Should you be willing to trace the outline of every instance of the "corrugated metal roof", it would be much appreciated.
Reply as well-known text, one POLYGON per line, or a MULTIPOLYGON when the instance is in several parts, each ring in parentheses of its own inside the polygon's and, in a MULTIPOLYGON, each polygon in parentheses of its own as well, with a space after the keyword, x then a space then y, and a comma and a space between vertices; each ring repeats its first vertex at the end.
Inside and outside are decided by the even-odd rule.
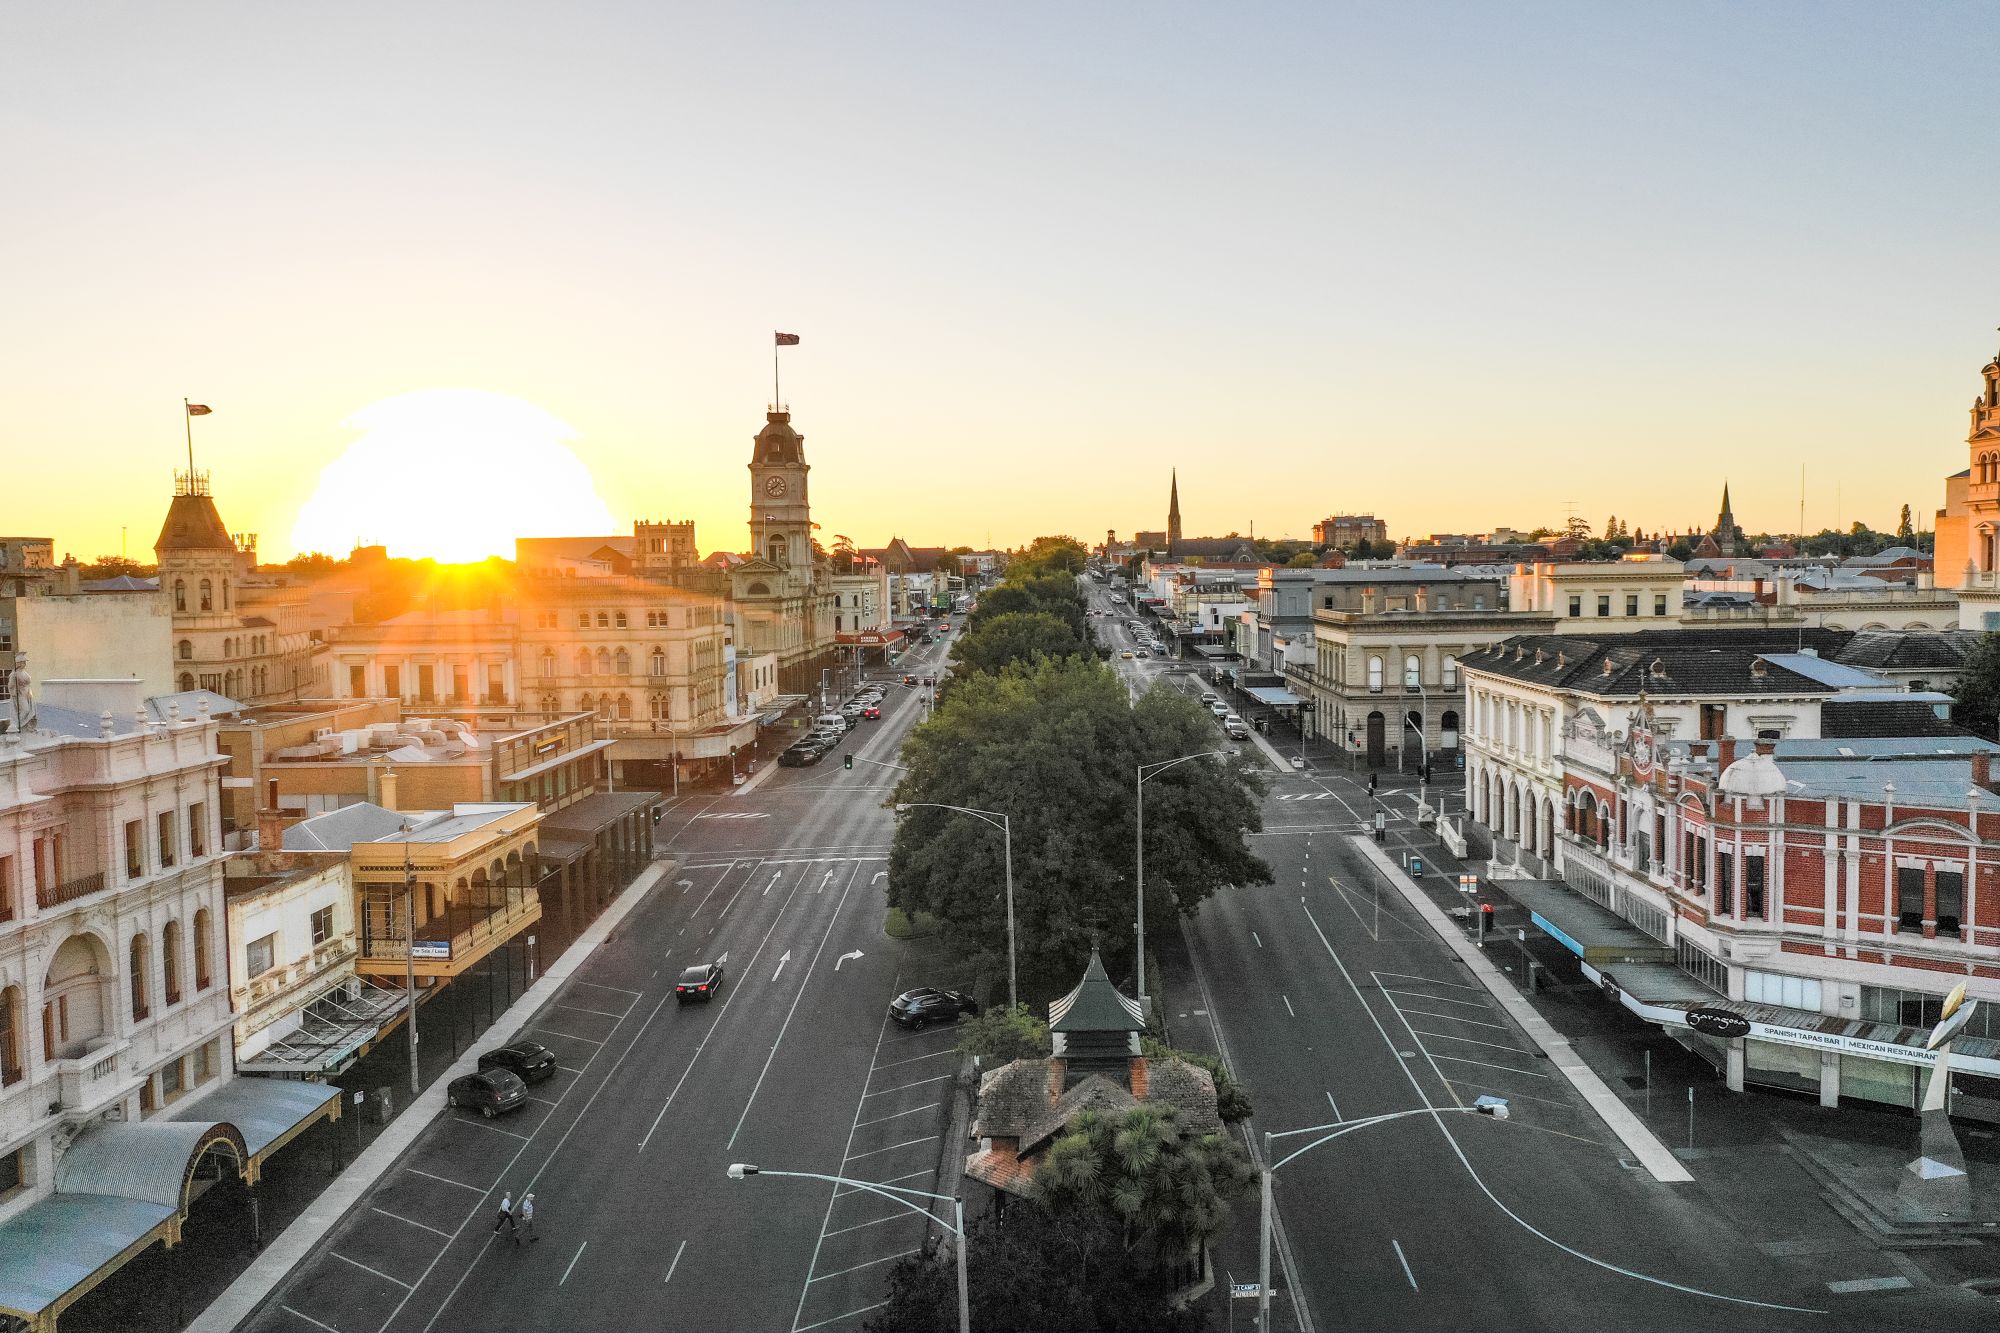
POLYGON ((40 1200, 0 1224, 0 1307, 30 1320, 105 1267, 129 1247, 173 1217, 177 1209, 133 1199, 101 1195, 56 1195, 40 1200))

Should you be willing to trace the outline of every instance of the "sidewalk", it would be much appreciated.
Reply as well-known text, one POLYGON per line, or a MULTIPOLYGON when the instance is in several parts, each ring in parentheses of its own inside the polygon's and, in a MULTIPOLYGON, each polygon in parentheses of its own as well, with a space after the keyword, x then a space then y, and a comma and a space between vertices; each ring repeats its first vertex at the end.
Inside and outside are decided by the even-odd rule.
MULTIPOLYGON (((437 1078, 287 1227, 275 1236, 249 1267, 187 1327, 187 1333, 232 1333, 285 1278, 292 1269, 320 1246, 330 1231, 431 1124, 445 1106, 445 1088, 451 1080, 476 1069, 477 1052, 469 1049, 437 1078)), ((483 1049, 510 1041, 563 987, 594 950, 643 901, 650 889, 675 871, 678 861, 655 862, 627 886, 583 933, 509 1008, 497 1016, 479 1043, 483 1049)))

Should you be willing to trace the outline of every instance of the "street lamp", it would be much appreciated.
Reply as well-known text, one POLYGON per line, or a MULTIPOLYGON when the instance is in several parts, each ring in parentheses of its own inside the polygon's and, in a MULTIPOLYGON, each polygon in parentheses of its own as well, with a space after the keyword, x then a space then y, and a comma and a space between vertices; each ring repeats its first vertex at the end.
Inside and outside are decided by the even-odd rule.
POLYGON ((1192 760, 1207 757, 1226 757, 1227 751, 1218 750, 1187 755, 1164 761, 1138 765, 1135 771, 1135 795, 1137 807, 1137 828, 1135 846, 1137 901, 1137 952, 1136 989, 1138 998, 1143 1006, 1145 998, 1144 897, 1143 860, 1143 784, 1167 769, 1192 760))
POLYGON ((1260 1172, 1259 1328, 1269 1330, 1271 1282, 1270 1257, 1273 1213, 1273 1176, 1276 1170, 1305 1153, 1347 1133, 1413 1116, 1459 1113, 1480 1114, 1503 1120, 1510 1118, 1506 1099, 1482 1094, 1471 1107, 1422 1107, 1349 1121, 1339 1121, 1287 1131, 1264 1133, 1263 1140, 1265 1165, 1260 1172), (1274 1163, 1271 1159, 1274 1140, 1331 1130, 1274 1163))
POLYGON ((406 936, 406 1022, 408 1030, 410 1088, 413 1101, 420 1091, 419 1058, 414 965, 414 874, 410 841, 411 825, 406 819, 401 826, 404 849, 404 885, 406 936))
POLYGON ((1004 843, 1009 970, 1009 1009, 1018 1005, 1016 982, 1016 937, 1011 850, 1011 818, 1005 813, 932 802, 897 803, 894 809, 899 815, 912 808, 940 808, 970 815, 1002 830, 1004 843))
POLYGON ((958 1294, 959 1333, 970 1333, 965 1224, 962 1197, 858 1180, 837 1175, 769 1169, 746 1163, 732 1163, 725 1172, 730 1180, 738 1180, 757 1175, 811 1179, 852 1187, 873 1193, 938 1222, 957 1236, 956 1255, 958 1294), (955 1224, 942 1222, 928 1207, 921 1207, 911 1201, 911 1197, 953 1202, 955 1212, 955 1224))

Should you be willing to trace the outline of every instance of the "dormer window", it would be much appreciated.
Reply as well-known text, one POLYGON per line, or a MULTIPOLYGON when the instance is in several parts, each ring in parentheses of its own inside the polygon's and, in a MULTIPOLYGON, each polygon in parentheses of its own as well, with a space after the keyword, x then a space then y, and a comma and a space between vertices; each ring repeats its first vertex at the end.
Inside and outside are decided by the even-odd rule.
POLYGON ((1666 665, 1662 659, 1656 657, 1649 665, 1649 675, 1656 679, 1664 679, 1668 674, 1666 665))

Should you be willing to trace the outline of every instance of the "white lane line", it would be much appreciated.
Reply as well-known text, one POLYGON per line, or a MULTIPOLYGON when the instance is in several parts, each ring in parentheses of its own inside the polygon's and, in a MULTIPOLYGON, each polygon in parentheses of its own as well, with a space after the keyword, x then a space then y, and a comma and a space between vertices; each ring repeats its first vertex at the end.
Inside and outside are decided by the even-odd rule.
MULTIPOLYGON (((856 863, 844 887, 819 944, 815 950, 789 1009, 726 1146, 732 1148, 748 1116, 800 1003, 812 979, 813 973, 836 926, 860 868, 856 863)), ((782 972, 784 961, 792 956, 788 949, 779 963, 778 973, 782 972)))
MULTIPOLYGON (((880 1180, 870 1180, 866 1183, 877 1185, 894 1185, 903 1181, 933 1174, 934 1168, 925 1168, 898 1176, 880 1180)), ((847 1194, 856 1194, 868 1192, 857 1188, 845 1186, 836 1186, 835 1198, 842 1196, 843 1191, 847 1194)))
POLYGON ((1416 992, 1393 989, 1385 986, 1381 988, 1385 995, 1400 995, 1432 1002, 1436 1002, 1476 1008, 1491 1012, 1492 1006, 1487 1004, 1456 1000, 1446 997, 1430 995, 1416 992))
POLYGON ((560 1286, 566 1284, 567 1279, 570 1275, 588 1244, 587 1240, 580 1245, 578 1250, 566 1268, 558 1284, 560 1286))
POLYGON ((1402 1249, 1398 1240, 1392 1237, 1392 1245, 1413 1290, 1420 1290, 1408 1260, 1402 1249))
POLYGON ((379 1207, 371 1205, 371 1211, 446 1238, 451 1239, 451 1234, 440 1229, 379 1207))
POLYGON ((624 1014, 589 1008, 581 1006, 559 1002, 549 1007, 557 1009, 564 1009, 617 1019, 626 1016, 624 1014))
MULTIPOLYGON (((874 1220, 838 1229, 826 1234, 831 1237, 889 1222, 900 1220, 913 1219, 921 1214, 899 1209, 898 1211, 874 1220)), ((851 1191, 857 1194, 861 1191, 851 1191)))
POLYGON ((281 1304, 279 1308, 289 1314, 328 1333, 340 1333, 340 1330, 302 1313, 290 1306, 281 1304))
POLYGON ((877 1071, 933 1058, 942 1055, 950 1055, 955 1053, 955 1047, 946 1047, 915 1057, 910 1057, 893 1061, 877 1066, 877 1071))
POLYGON ((1290 1000, 1288 995, 1280 997, 1283 998, 1289 1014, 1295 1018, 1296 1012, 1290 1000))
POLYGON ((1515 1046, 1487 1042, 1451 1034, 1432 1032, 1411 1027, 1411 1031, 1419 1035, 1446 1039, 1526 1056, 1530 1053, 1515 1046))
POLYGON ((1402 1009, 1400 1005, 1396 1007, 1406 1015, 1431 1017, 1446 1021, 1454 1021, 1504 1031, 1510 1030, 1506 1025, 1471 1019, 1459 1016, 1412 1009, 1402 1009))
POLYGON ((487 1129, 492 1132, 524 1142, 529 1141, 531 1135, 524 1135, 501 1129, 482 1118, 478 1119, 466 1119, 462 1118, 455 1123, 468 1124, 487 1129))
POLYGON ((816 1282, 830 1279, 867 1268, 893 1262, 917 1253, 917 1249, 911 1249, 815 1277, 811 1281, 816 1282))
POLYGON ((408 1291, 413 1290, 412 1284, 402 1281, 336 1251, 327 1251, 333 1257, 349 1264, 356 1268, 389 1282, 408 1291))
POLYGON ((604 990, 636 997, 643 998, 642 992, 613 987, 586 981, 573 981, 572 985, 604 990))
POLYGON ((1327 1090, 1326 1096, 1336 1121, 1343 1119, 1342 1114, 1330 1090, 1327 1090))
POLYGON ((842 1165, 871 1156, 893 1151, 902 1148, 937 1141, 940 1135, 930 1135, 858 1154, 853 1154, 843 1159, 842 1165))
POLYGON ((1438 1055, 1430 1057, 1438 1060, 1475 1065, 1485 1068, 1500 1070, 1506 1072, 1540 1078, 1545 1078, 1549 1076, 1539 1072, 1482 1061, 1443 1055, 1438 1055))
POLYGON ((1253 938, 1256 942, 1258 948, 1262 949, 1264 947, 1262 944, 1261 937, 1257 932, 1253 930, 1253 938))
MULTIPOLYGON (((1511 1100, 1516 1099, 1534 1102, 1566 1110, 1574 1110, 1578 1109, 1570 1103, 1547 1098, 1537 1097, 1510 1089, 1505 1089, 1505 1095, 1511 1100)), ((1449 1081, 1477 1091, 1490 1091, 1497 1085, 1490 1081, 1460 1078, 1449 1081)))
POLYGON ((885 1300, 804 1326, 794 1326, 793 1333, 806 1333, 810 1330, 824 1327, 828 1325, 840 1322, 885 1306, 889 1303, 885 1300))
POLYGON ((942 1106, 942 1102, 933 1102, 925 1105, 860 1123, 856 1127, 867 1127, 942 1106))
POLYGON ((422 1176, 428 1179, 470 1191, 483 1197, 488 1193, 487 1187, 476 1186, 427 1172, 417 1168, 407 1166, 403 1168, 407 1173, 422 1176))
POLYGON ((544 1033, 562 1038, 581 1041, 594 1045, 603 1045, 603 1039, 592 1039, 554 1029, 543 1025, 538 1025, 537 1030, 544 1033))
POLYGON ((687 1244, 687 1240, 683 1239, 678 1246, 663 1281, 663 1285, 670 1283, 678 1264, 687 1244))
POLYGON ((1415 974, 1407 974, 1384 970, 1375 972, 1372 975, 1404 978, 1436 985, 1485 993, 1481 987, 1426 977, 1415 974))
POLYGON ((949 1080, 954 1075, 948 1074, 901 1085, 877 1092, 866 1094, 863 1100, 926 1085, 932 1083, 949 1080))

